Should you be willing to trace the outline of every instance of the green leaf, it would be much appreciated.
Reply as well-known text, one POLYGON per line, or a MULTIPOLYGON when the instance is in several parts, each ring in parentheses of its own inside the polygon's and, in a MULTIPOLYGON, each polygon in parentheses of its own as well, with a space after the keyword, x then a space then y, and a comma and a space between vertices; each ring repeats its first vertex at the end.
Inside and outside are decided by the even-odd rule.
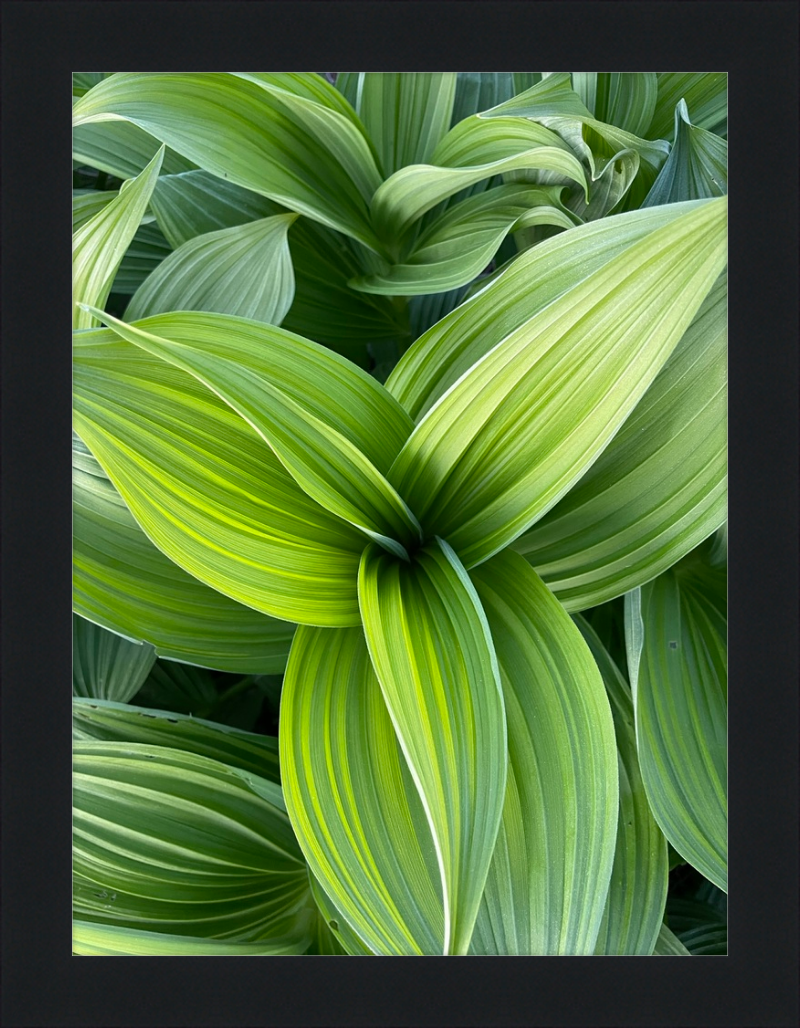
POLYGON ((100 81, 107 76, 107 73, 97 72, 85 72, 83 73, 73 73, 72 78, 72 86, 73 96, 82 96, 90 89, 100 81))
POLYGON ((132 295, 172 252, 169 244, 157 224, 142 224, 137 230, 120 264, 110 289, 113 294, 132 295))
POLYGON ((654 950, 652 955, 669 956, 675 956, 679 955, 684 956, 691 954, 677 937, 670 930, 665 924, 662 924, 654 950))
POLYGON ((649 137, 673 141, 675 128, 674 115, 676 106, 682 98, 692 113, 694 125, 722 136, 727 135, 727 73, 658 73, 658 94, 656 108, 648 132, 649 137))
MULTIPOLYGON (((716 906, 696 898, 679 896, 668 899, 667 912, 670 928, 692 955, 728 955, 728 931, 726 906, 720 911, 716 906)), ((724 900, 724 894, 720 894, 724 900)))
POLYGON ((296 634, 284 682, 280 720, 280 759, 285 802, 298 840, 310 868, 326 894, 316 899, 325 912, 324 897, 335 906, 336 929, 349 949, 356 939, 373 953, 387 955, 442 954, 444 950, 444 917, 437 861, 422 805, 401 750, 369 656, 362 629, 320 629, 301 626, 296 634))
POLYGON ((245 76, 222 73, 177 74, 173 73, 120 74, 107 78, 73 106, 74 125, 123 119, 143 128, 204 169, 245 188, 251 189, 355 238, 370 247, 380 249, 369 222, 367 204, 381 180, 368 144, 352 117, 290 89, 297 84, 297 77, 282 75, 245 76))
POLYGON ((471 115, 495 106, 514 95, 516 91, 514 81, 515 76, 508 72, 488 73, 458 72, 451 122, 451 128, 471 115))
POLYGON ((494 848, 502 809, 506 777, 506 725, 499 673, 488 624, 472 583, 451 548, 440 539, 416 554, 413 565, 404 564, 371 546, 365 550, 359 573, 359 601, 370 655, 398 738, 421 797, 434 842, 444 898, 444 954, 466 954, 494 848))
POLYGON ((360 72, 355 87, 358 103, 353 105, 376 149, 385 178, 406 165, 427 163, 436 147, 449 128, 453 107, 457 77, 455 73, 368 73, 360 72))
POLYGON ((638 674, 632 676, 638 750, 643 779, 654 817, 674 848, 715 885, 727 893, 727 674, 725 596, 727 573, 706 565, 701 548, 641 589, 643 643, 638 674))
POLYGON ((685 334, 620 431, 580 481, 542 519, 512 544, 538 571, 568 610, 578 610, 599 604, 655 577, 697 546, 726 516, 727 488, 727 273, 723 273, 710 291, 685 334))
POLYGON ((681 100, 675 108, 675 140, 669 156, 642 205, 646 207, 688 200, 725 195, 727 191, 727 142, 716 135, 692 124, 685 101, 681 100))
POLYGON ((392 175, 375 192, 371 205, 372 220, 381 238, 397 246, 416 220, 446 197, 492 176, 520 169, 555 172, 585 187, 585 177, 582 167, 567 145, 553 132, 520 118, 508 118, 492 122, 477 116, 464 120, 447 134, 433 153, 431 163, 406 167, 392 175))
POLYGON ((649 955, 653 952, 663 920, 669 873, 667 844, 651 813, 641 776, 636 747, 633 702, 629 686, 587 621, 577 616, 576 623, 591 652, 603 678, 613 714, 619 765, 619 810, 616 850, 606 906, 595 952, 604 955, 649 955))
MULTIPOLYGON (((390 479, 418 516, 427 537, 435 534, 447 539, 467 567, 475 566, 505 546, 546 513, 589 468, 633 410, 680 339, 726 262, 727 200, 720 198, 689 210, 636 243, 542 309, 477 362, 418 424, 390 471, 390 479)), ((494 297, 489 286, 472 301, 493 308, 494 297)))
POLYGON ((334 941, 331 950, 333 954, 362 955, 375 955, 352 929, 309 870, 309 876, 312 894, 319 910, 320 922, 325 925, 329 934, 334 941))
POLYGON ((411 421, 397 402, 370 375, 317 344, 271 326, 239 318, 208 314, 169 314, 149 318, 139 325, 126 325, 104 314, 101 318, 123 338, 191 374, 228 403, 260 434, 304 491, 328 511, 344 519, 394 553, 405 557, 405 547, 420 541, 420 528, 413 514, 383 475, 410 432, 411 421))
POLYGON ((180 310, 212 311, 279 325, 294 299, 294 276, 287 238, 288 229, 298 216, 292 213, 268 218, 198 236, 184 244, 168 257, 137 291, 126 310, 125 319, 131 321, 168 311, 180 310))
POLYGON ((108 297, 115 274, 148 206, 150 196, 161 166, 164 151, 162 147, 141 175, 124 185, 115 199, 80 227, 73 235, 73 328, 86 328, 96 323, 94 318, 76 305, 84 303, 102 306, 108 297))
POLYGON ((600 674, 578 630, 532 569, 515 554, 504 552, 471 573, 492 632, 500 669, 508 722, 509 768, 501 828, 473 940, 473 953, 520 954, 591 954, 594 950, 611 872, 617 826, 617 760, 612 717, 600 674))
POLYGON ((210 669, 192 666, 170 661, 157 661, 149 677, 136 697, 137 704, 141 706, 201 716, 214 705, 218 698, 218 692, 213 674, 210 669))
POLYGON ((280 785, 277 738, 248 732, 188 715, 149 709, 124 703, 76 698, 72 708, 73 739, 77 741, 113 741, 123 743, 155 744, 207 757, 280 785))
POLYGON ((156 659, 156 653, 152 646, 127 640, 78 616, 73 614, 73 695, 97 699, 114 700, 124 703, 135 695, 147 677, 156 659))
POLYGON ((117 197, 117 193, 110 190, 105 191, 89 190, 73 190, 72 199, 72 228, 73 234, 88 221, 102 210, 117 197))
POLYGON ((351 280, 350 287, 367 292, 404 295, 417 295, 443 291, 468 283, 483 270, 492 259, 508 233, 534 225, 549 225, 565 228, 572 228, 576 220, 560 203, 559 196, 563 187, 534 188, 524 185, 503 185, 469 198, 449 208, 423 231, 402 263, 392 265, 388 271, 351 280))
POLYGON ((241 942, 259 941, 270 937, 307 939, 310 897, 306 869, 283 807, 279 786, 209 758, 163 746, 113 742, 82 742, 73 746, 73 860, 76 885, 72 898, 77 919, 201 938, 224 938, 241 942))
POLYGON ((304 953, 311 937, 295 933, 282 937, 269 938, 253 942, 238 942, 225 939, 208 940, 78 920, 73 920, 72 953, 79 956, 266 956, 295 955, 304 953))
POLYGON ((73 432, 73 608, 85 618, 136 641, 147 640, 160 656, 234 672, 283 672, 295 626, 268 617, 234 601, 198 581, 161 553, 140 528, 123 500, 85 444, 73 432))
MULTIPOLYGON (((72 142, 73 158, 80 163, 122 179, 130 179, 138 176, 159 152, 161 145, 152 135, 132 124, 120 121, 105 121, 98 124, 87 123, 73 127, 72 142)), ((166 147, 162 165, 163 174, 176 174, 192 169, 195 164, 166 147)))
MULTIPOLYGON (((287 621, 335 625, 358 624, 356 573, 364 536, 308 498, 258 435, 238 414, 190 375, 128 343, 107 329, 75 335, 73 363, 74 418, 77 431, 89 446, 143 530, 163 553, 201 581, 243 604, 287 621)), ((219 319, 223 316, 184 314, 171 324, 193 325, 196 319, 219 319)), ((162 323, 163 315, 145 323, 162 323)))
POLYGON ((633 73, 571 73, 573 88, 596 120, 614 125, 634 135, 642 137, 647 133, 655 111, 658 92, 658 77, 655 72, 633 73))

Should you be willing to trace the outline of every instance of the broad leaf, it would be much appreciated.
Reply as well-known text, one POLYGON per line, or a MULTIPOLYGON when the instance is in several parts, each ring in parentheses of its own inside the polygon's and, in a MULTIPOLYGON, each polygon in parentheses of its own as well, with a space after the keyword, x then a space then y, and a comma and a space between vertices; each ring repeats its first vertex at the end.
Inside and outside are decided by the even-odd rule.
POLYGON ((671 897, 667 904, 667 915, 670 927, 677 937, 692 955, 728 955, 728 925, 725 911, 721 912, 710 904, 696 899, 681 897, 671 897))
MULTIPOLYGON (((390 479, 415 512, 427 536, 435 534, 447 539, 467 567, 474 566, 509 544, 557 502, 597 458, 637 404, 680 339, 726 262, 726 199, 720 198, 692 209, 645 237, 542 309, 474 365, 417 426, 391 469, 390 479)), ((492 304, 489 288, 476 297, 474 303, 492 304)))
POLYGON ((162 147, 144 171, 121 189, 117 197, 81 226, 73 235, 73 328, 85 328, 97 323, 95 319, 76 305, 83 303, 102 306, 108 297, 114 277, 127 248, 139 227, 159 172, 164 152, 162 147))
POLYGON ((662 924, 654 950, 652 955, 663 956, 686 956, 691 954, 683 944, 665 924, 662 924))
POLYGON ((85 618, 136 641, 147 640, 160 656, 234 672, 276 673, 284 670, 295 626, 259 613, 202 584, 165 556, 144 533, 94 457, 73 432, 73 606, 85 618))
MULTIPOLYGON (((109 121, 97 124, 87 123, 73 128, 72 143, 73 158, 80 163, 120 179, 129 179, 138 176, 157 154, 161 145, 155 137, 132 124, 120 121, 109 121)), ((166 147, 161 170, 166 174, 175 174, 190 170, 195 167, 193 163, 166 147)))
POLYGON ((108 190, 104 191, 92 190, 73 190, 72 197, 72 231, 75 232, 116 198, 118 194, 114 191, 108 190))
POLYGON ((651 813, 641 776, 636 748, 633 702, 628 684, 587 621, 579 617, 575 621, 588 645, 603 678, 613 713, 619 764, 619 811, 616 847, 609 891, 596 949, 601 955, 649 955, 653 953, 662 923, 668 884, 668 865, 667 844, 651 813))
POLYGON ((78 698, 73 700, 72 714, 73 738, 77 741, 112 741, 130 743, 156 744, 206 757, 279 784, 278 740, 273 737, 243 731, 188 715, 154 710, 115 702, 78 698))
POLYGON ((416 554, 410 565, 383 554, 373 544, 364 552, 359 573, 359 600, 370 655, 402 749, 419 792, 434 841, 440 872, 445 914, 444 953, 467 953, 498 830, 506 782, 506 724, 499 672, 488 625, 473 585, 449 545, 438 540, 416 554))
POLYGON ((600 925, 612 866, 617 825, 617 758, 611 713, 600 674, 578 630, 535 573, 516 555, 504 552, 471 573, 490 626, 500 668, 508 722, 509 768, 502 823, 472 943, 473 953, 519 955, 592 954, 600 925))
POLYGON ((132 296, 146 280, 172 252, 169 244, 157 224, 141 224, 126 251, 115 276, 111 288, 112 294, 132 296))
POLYGON ((658 77, 654 72, 634 73, 581 73, 573 72, 571 76, 573 88, 592 115, 599 121, 614 125, 634 135, 642 137, 646 135, 655 111, 658 92, 658 77))
POLYGON ((374 953, 386 955, 440 954, 444 953, 444 917, 436 856, 420 799, 401 751, 369 656, 362 629, 320 629, 299 627, 288 663, 281 702, 280 735, 281 772, 286 805, 299 843, 311 869, 338 913, 332 915, 344 943, 351 949, 356 939, 374 953))
POLYGON ((264 956, 297 955, 306 952, 310 939, 310 931, 306 934, 294 932, 284 937, 267 938, 254 942, 240 942, 223 939, 208 940, 80 920, 73 919, 72 952, 79 956, 264 956))
MULTIPOLYGON (((356 624, 359 620, 355 578, 364 536, 308 498, 258 435, 239 415, 190 375, 128 343, 107 329, 75 335, 73 386, 76 429, 95 455, 146 534, 166 555, 195 577, 239 602, 288 621, 336 625, 356 624)), ((187 324, 199 315, 183 315, 179 322, 187 324)))
POLYGON ((167 258, 136 292, 126 310, 125 319, 131 321, 168 311, 209 311, 238 316, 276 325, 282 321, 294 298, 294 276, 287 238, 288 229, 298 216, 290 213, 267 218, 195 237, 181 246, 167 258))
POLYGON ((244 319, 210 314, 175 314, 152 317, 137 325, 126 325, 106 315, 101 316, 121 337, 189 373, 222 398, 259 433, 308 496, 396 554, 406 556, 405 546, 418 543, 421 537, 416 518, 384 475, 411 430, 411 421, 401 407, 370 375, 319 345, 276 328, 244 319))
POLYGON ((670 155, 643 203, 643 207, 723 195, 727 193, 727 142, 718 136, 691 123, 685 101, 681 100, 675 110, 675 138, 670 155))
POLYGON ((113 742, 84 742, 73 745, 73 843, 75 886, 73 902, 76 918, 130 928, 156 930, 169 934, 248 941, 307 936, 310 899, 306 869, 283 807, 280 788, 271 782, 208 758, 163 746, 113 742))
POLYGON ((727 674, 725 597, 727 573, 707 566, 700 549, 641 589, 642 647, 638 674, 632 674, 638 750, 643 779, 653 813, 667 839, 684 858, 725 893, 727 889, 727 674))
POLYGON ((78 616, 73 613, 73 695, 104 700, 112 700, 124 703, 135 695, 147 677, 156 659, 156 653, 152 646, 127 640, 78 616))
POLYGON ((512 544, 538 571, 568 610, 581 610, 611 599, 655 577, 697 546, 726 516, 727 492, 727 274, 722 273, 668 361, 613 440, 579 482, 542 519, 512 544))
POLYGON ((649 137, 653 139, 659 138, 673 141, 675 128, 674 115, 676 105, 683 99, 691 112, 694 125, 722 136, 727 135, 727 73, 680 73, 658 73, 658 94, 656 108, 648 132, 649 137))
POLYGON ((284 75, 240 76, 222 73, 177 74, 173 73, 118 74, 106 79, 73 106, 74 125, 122 119, 140 126, 204 169, 279 202, 358 239, 366 245, 379 248, 368 218, 367 204, 381 180, 368 144, 354 120, 306 95, 288 91, 297 83, 284 75))
POLYGON ((312 894, 319 910, 320 921, 324 923, 333 941, 331 949, 336 954, 344 953, 348 955, 374 955, 372 950, 368 948, 358 935, 354 932, 309 870, 309 876, 312 894))

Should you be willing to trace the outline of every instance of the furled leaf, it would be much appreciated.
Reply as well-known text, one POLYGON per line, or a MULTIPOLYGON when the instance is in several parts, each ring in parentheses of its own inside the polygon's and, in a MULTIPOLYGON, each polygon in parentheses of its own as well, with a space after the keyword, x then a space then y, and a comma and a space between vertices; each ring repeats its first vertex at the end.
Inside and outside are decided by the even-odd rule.
POLYGON ((76 883, 72 902, 77 919, 206 939, 225 938, 238 942, 307 937, 310 899, 306 868, 283 807, 280 788, 272 782, 208 758, 163 746, 114 742, 82 742, 73 746, 73 858, 76 883))
POLYGON ((592 954, 600 925, 612 866, 617 825, 617 759, 612 718, 600 673, 576 627, 531 568, 514 553, 500 554, 471 573, 490 626, 500 668, 508 722, 509 767, 502 823, 472 943, 472 953, 519 955, 592 954))
POLYGON ((727 676, 725 594, 728 573, 706 565, 702 547, 640 590, 643 639, 638 675, 632 674, 638 751, 642 775, 652 811, 667 839, 683 857, 723 891, 727 892, 727 676))
POLYGON ((73 696, 116 701, 124 703, 135 695, 147 677, 156 659, 156 652, 150 644, 135 643, 73 614, 73 696))
POLYGON ((271 782, 280 784, 278 757, 278 740, 273 737, 243 731, 188 715, 154 710, 123 703, 75 698, 72 709, 73 737, 77 742, 89 740, 155 744, 207 757, 243 771, 252 773, 271 782))
POLYGON ((527 532, 512 544, 538 571, 568 610, 584 609, 603 602, 655 577, 693 549, 726 517, 727 488, 727 274, 720 275, 685 334, 646 393, 607 448, 573 489, 527 532))
POLYGON ((449 128, 453 108, 457 76, 453 72, 435 73, 368 73, 360 72, 354 87, 357 103, 353 105, 376 149, 385 178, 406 165, 427 163, 432 153, 449 128))
POLYGON ((673 141, 675 127, 674 114, 677 103, 683 98, 691 112, 694 125, 722 136, 727 135, 727 72, 693 73, 658 73, 658 94, 656 108, 648 132, 649 137, 653 139, 659 138, 673 141))
POLYGON ((284 937, 272 937, 253 942, 240 942, 223 939, 207 940, 75 919, 73 923, 72 945, 74 954, 80 956, 272 956, 301 954, 305 952, 311 936, 294 932, 284 937))
POLYGON ((636 747, 633 702, 628 684, 587 621, 577 616, 576 624, 587 643, 603 678, 614 718, 619 768, 619 811, 616 848, 608 896, 596 948, 598 955, 649 955, 653 953, 662 923, 668 884, 668 865, 667 844, 651 813, 641 776, 636 747))
POLYGON ((567 145, 553 132, 520 118, 508 118, 495 121, 485 121, 476 116, 464 120, 447 134, 433 153, 431 163, 409 166, 389 177, 375 192, 371 205, 372 220, 381 238, 396 245, 408 232, 414 222, 443 199, 478 182, 496 175, 520 169, 555 172, 584 187, 585 179, 582 167, 567 145))
POLYGON ((658 78, 655 72, 631 73, 579 73, 573 72, 571 76, 573 88, 592 115, 599 121, 614 125, 634 135, 642 137, 646 135, 655 111, 658 92, 658 78))
MULTIPOLYGON (((254 430, 226 404, 192 376, 126 342, 108 329, 75 335, 73 360, 74 424, 149 538, 172 560, 198 579, 241 603, 285 620, 337 625, 357 624, 359 620, 355 577, 365 537, 309 499, 254 430)), ((192 324, 197 314, 172 316, 174 324, 192 324)))
POLYGON ((162 147, 144 171, 134 179, 124 185, 117 197, 78 229, 73 236, 73 328, 85 328, 97 323, 95 319, 76 305, 84 303, 102 306, 108 297, 115 274, 147 208, 150 196, 159 172, 164 152, 162 147))
MULTIPOLYGON (((73 127, 72 142, 73 158, 80 163, 120 179, 129 179, 138 176, 158 153, 161 145, 154 136, 132 124, 121 121, 106 121, 97 124, 87 123, 73 127)), ((177 174, 194 168, 195 164, 166 147, 162 164, 163 174, 177 174)))
POLYGON ((294 627, 253 610, 204 585, 166 557, 144 533, 99 464, 77 435, 73 434, 73 602, 76 613, 130 639, 152 643, 158 655, 227 671, 273 673, 284 670, 294 627))
MULTIPOLYGON (((727 201, 722 198, 699 205, 634 244, 532 317, 475 364, 419 423, 390 471, 390 479, 415 512, 426 534, 445 537, 467 567, 475 566, 511 542, 558 501, 597 458, 637 404, 680 339, 726 262, 727 201)), ((494 298, 489 287, 472 302, 492 308, 494 298)))
POLYGON ((466 954, 494 848, 502 809, 506 777, 506 724, 499 672, 488 624, 472 583, 451 548, 439 539, 416 554, 412 565, 400 562, 371 545, 363 555, 359 575, 359 599, 368 647, 397 736, 419 792, 434 841, 444 894, 444 953, 466 954))
POLYGON ((285 801, 300 846, 329 903, 335 906, 336 929, 349 949, 357 939, 373 953, 387 955, 441 954, 445 951, 444 918, 437 860, 422 804, 400 748, 368 652, 362 629, 321 629, 299 627, 288 663, 281 702, 280 741, 281 771, 285 801))
POLYGON ((126 325, 104 314, 101 318, 123 338, 189 373, 222 398, 259 433, 308 496, 396 554, 405 555, 404 547, 420 541, 420 529, 414 515, 383 475, 410 432, 411 422, 403 409, 371 376, 319 345, 276 328, 245 319, 209 314, 175 314, 152 317, 137 325, 126 325))
POLYGON ((508 233, 533 225, 548 225, 571 229, 576 220, 559 202, 560 187, 534 188, 523 184, 498 186, 450 207, 423 231, 402 263, 392 265, 387 272, 354 279, 349 284, 357 290, 394 295, 416 295, 443 291, 468 283, 483 270, 492 259, 508 233))
POLYGON ((286 75, 243 76, 224 73, 119 73, 105 80, 73 106, 74 125, 124 119, 143 128, 201 167, 236 184, 251 189, 379 249, 368 215, 367 204, 381 180, 367 141, 352 118, 305 95, 289 91, 295 83, 286 75))
POLYGON ((681 100, 675 108, 675 139, 669 156, 643 203, 643 207, 723 195, 727 193, 727 142, 713 133, 692 124, 685 101, 681 100))
POLYGON ((277 325, 282 321, 294 298, 294 276, 287 238, 288 229, 298 216, 291 213, 266 218, 198 236, 182 245, 168 257, 135 293, 125 313, 126 320, 132 321, 164 312, 178 310, 214 311, 277 325))

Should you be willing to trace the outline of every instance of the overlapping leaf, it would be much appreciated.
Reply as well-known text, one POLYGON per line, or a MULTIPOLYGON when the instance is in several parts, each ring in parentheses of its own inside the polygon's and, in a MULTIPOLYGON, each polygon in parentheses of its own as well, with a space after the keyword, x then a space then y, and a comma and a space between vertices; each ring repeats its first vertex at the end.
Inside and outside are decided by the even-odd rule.
POLYGON ((73 954, 80 956, 263 956, 296 955, 306 952, 311 936, 310 929, 307 935, 294 932, 284 937, 269 938, 255 942, 239 942, 222 939, 208 940, 74 919, 72 940, 73 954))
POLYGON ((151 317, 138 325, 126 325, 104 314, 101 318, 125 339, 193 375, 220 396, 262 436, 307 495, 396 554, 405 555, 404 547, 421 541, 417 519, 384 475, 410 430, 411 422, 403 409, 372 377, 324 347, 279 329, 245 319, 209 314, 175 314, 151 317))
POLYGON ((81 303, 103 305, 108 297, 115 274, 146 210, 163 159, 163 146, 140 175, 125 185, 114 200, 102 208, 73 234, 73 328, 85 328, 97 323, 93 317, 76 305, 81 303))
POLYGON ((727 191, 727 142, 716 135, 691 123, 686 102, 682 99, 675 108, 675 139, 669 156, 642 205, 646 207, 667 203, 724 195, 727 191))
POLYGON ((509 768, 502 823, 472 943, 473 953, 520 955, 588 954, 594 951, 611 871, 617 827, 617 760, 612 717, 600 674, 579 632, 536 574, 516 554, 502 553, 471 573, 491 629, 501 673, 508 723, 509 768))
POLYGON ((294 276, 287 238, 288 230, 298 215, 289 213, 266 218, 198 236, 180 246, 149 277, 136 292, 126 310, 125 319, 131 321, 168 311, 209 311, 238 316, 277 325, 282 321, 294 298, 294 276))
POLYGON ((85 618, 134 640, 147 640, 159 655, 228 671, 274 673, 284 670, 294 627, 235 602, 191 576, 165 556, 144 533, 94 457, 73 432, 73 608, 85 618))
POLYGON ((381 180, 369 146, 355 119, 310 97, 302 76, 152 73, 133 74, 121 73, 104 80, 73 106, 73 118, 75 126, 124 119, 144 129, 204 169, 279 202, 358 239, 368 246, 380 248, 369 222, 367 204, 381 180))
MULTIPOLYGON (((129 179, 138 176, 159 151, 161 144, 154 136, 132 124, 120 121, 109 121, 98 124, 86 123, 73 128, 72 143, 73 160, 120 179, 129 179)), ((166 147, 161 170, 166 174, 175 174, 190 170, 195 167, 193 163, 166 147)))
MULTIPOLYGON (((634 244, 532 317, 475 364, 419 423, 391 469, 390 478, 420 519, 426 533, 446 537, 466 566, 475 566, 512 541, 557 502, 595 460, 636 405, 683 334, 726 262, 726 200, 722 198, 693 208, 634 244)), ((488 306, 487 289, 474 299, 488 306)))
POLYGON ((633 702, 628 684, 587 621, 578 617, 576 622, 603 677, 614 719, 619 765, 619 811, 616 848, 608 896, 596 948, 598 955, 652 955, 661 929, 668 884, 667 844, 651 813, 641 776, 636 747, 633 702))
POLYGON ((651 123, 656 107, 658 92, 658 76, 654 72, 632 73, 584 73, 572 72, 571 77, 573 87, 589 111, 597 120, 614 125, 636 136, 644 137, 651 123))
POLYGON ((672 141, 675 128, 674 114, 677 104, 683 99, 691 112, 694 125, 723 136, 727 134, 727 73, 693 73, 658 73, 658 93, 656 107, 648 133, 651 139, 659 138, 672 141))
MULTIPOLYGON (((108 329, 75 335, 74 348, 75 427, 112 480, 141 527, 160 550, 195 577, 233 599, 284 620, 341 625, 359 623, 355 578, 364 536, 308 498, 253 429, 242 418, 192 376, 122 340, 108 329)), ((185 321, 199 316, 183 315, 185 321)))
POLYGON ((370 655, 397 735, 422 801, 433 838, 441 879, 445 916, 444 929, 445 953, 464 954, 468 948, 498 830, 506 782, 506 725, 498 668, 489 628, 473 585, 451 548, 439 539, 417 553, 411 566, 384 554, 373 545, 364 552, 359 573, 359 601, 370 655))
POLYGON ((668 361, 624 425, 589 471, 557 505, 511 545, 531 562, 568 610, 582 610, 624 593, 661 573, 694 548, 725 518, 727 493, 727 277, 723 272, 668 361))
POLYGON ((156 659, 156 653, 152 645, 133 642, 73 614, 73 696, 117 701, 124 703, 135 695, 147 677, 156 659))
POLYGON ((120 264, 112 284, 111 293, 132 296, 171 253, 171 248, 157 224, 147 223, 141 225, 135 234, 120 264))
MULTIPOLYGON (((638 750, 643 779, 653 813, 668 840, 682 856, 723 891, 727 891, 727 674, 725 596, 727 573, 707 566, 700 549, 641 589, 641 657, 637 674, 632 672, 638 750)), ((631 633, 636 629, 635 594, 629 603, 628 619, 631 633)), ((638 649, 634 637, 630 649, 638 649)))

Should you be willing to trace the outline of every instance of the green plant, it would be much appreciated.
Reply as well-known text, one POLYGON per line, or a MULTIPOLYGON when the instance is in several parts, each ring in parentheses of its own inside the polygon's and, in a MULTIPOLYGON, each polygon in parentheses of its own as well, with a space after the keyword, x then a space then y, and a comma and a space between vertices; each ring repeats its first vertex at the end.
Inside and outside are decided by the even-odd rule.
POLYGON ((723 951, 726 872, 726 77, 712 74, 344 74, 332 84, 313 74, 128 74, 75 76, 74 294, 75 674, 75 952, 84 953, 662 954, 723 951), (684 889, 667 900, 672 866, 684 889))

